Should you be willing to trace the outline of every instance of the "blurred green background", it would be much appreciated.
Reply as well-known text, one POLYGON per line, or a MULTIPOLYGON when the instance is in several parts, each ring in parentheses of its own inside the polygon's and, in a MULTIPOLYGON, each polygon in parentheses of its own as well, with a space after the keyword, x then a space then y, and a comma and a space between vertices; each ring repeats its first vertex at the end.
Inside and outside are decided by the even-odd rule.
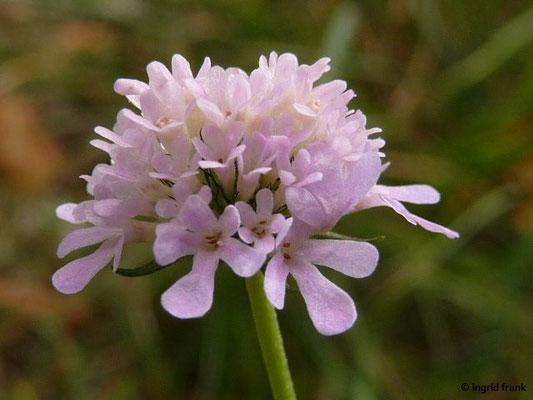
MULTIPOLYGON (((54 217, 57 204, 86 199, 84 182, 76 177, 89 173, 96 162, 106 162, 105 154, 88 145, 94 125, 112 126, 117 110, 130 105, 111 90, 114 80, 122 76, 145 80, 145 64, 156 59, 169 65, 172 53, 184 54, 196 70, 205 55, 221 66, 239 66, 250 72, 262 53, 291 51, 307 64, 322 56, 331 56, 333 68, 326 79, 344 78, 358 95, 351 105, 367 113, 370 126, 382 126, 392 167, 385 173, 383 182, 394 184, 421 182, 433 185, 444 195, 441 205, 409 208, 423 216, 461 231, 463 237, 455 242, 412 226, 388 209, 367 210, 340 221, 337 231, 362 237, 387 236, 377 244, 382 257, 376 274, 364 280, 352 280, 333 273, 328 275, 354 297, 360 314, 354 329, 334 338, 320 336, 313 328, 298 292, 289 292, 285 310, 278 314, 299 398, 304 399, 533 399, 533 301, 532 297, 533 223, 532 189, 533 185, 533 8, 527 0, 405 0, 342 2, 330 0, 292 1, 233 0, 177 1, 110 0, 0 1, 0 399, 267 399, 271 397, 242 280, 223 269, 218 270, 214 308, 203 320, 175 320, 161 309, 158 296, 186 270, 186 266, 170 268, 145 278, 124 278, 104 269, 82 293, 68 297, 52 290, 50 275, 66 262, 85 254, 83 250, 63 261, 54 256, 59 239, 74 228, 54 217), (462 382, 481 384, 499 382, 527 384, 527 394, 460 392, 462 382)), ((136 267, 149 258, 149 247, 132 248, 123 265, 136 267)))

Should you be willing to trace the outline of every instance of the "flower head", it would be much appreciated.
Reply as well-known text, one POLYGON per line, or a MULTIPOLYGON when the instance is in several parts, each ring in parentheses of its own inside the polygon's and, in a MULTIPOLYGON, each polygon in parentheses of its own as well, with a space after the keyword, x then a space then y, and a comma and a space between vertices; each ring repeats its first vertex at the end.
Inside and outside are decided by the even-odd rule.
POLYGON ((451 237, 458 237, 455 232, 410 213, 401 202, 434 203, 440 199, 434 188, 422 185, 387 187, 377 183, 384 168, 382 164, 384 140, 376 136, 380 128, 366 128, 366 116, 359 110, 351 110, 348 105, 355 95, 342 80, 316 84, 329 67, 329 59, 323 58, 311 65, 301 65, 293 54, 261 56, 258 68, 248 74, 240 69, 215 66, 208 57, 195 75, 186 59, 178 54, 173 57, 171 71, 157 61, 147 66, 148 83, 132 79, 119 79, 114 86, 116 92, 126 97, 138 111, 120 110, 113 130, 99 127, 94 130, 101 138, 90 143, 107 153, 112 161, 96 166, 91 175, 83 176, 92 199, 76 205, 68 203, 58 207, 57 216, 71 223, 91 225, 70 233, 59 246, 58 255, 62 257, 78 248, 102 243, 94 253, 69 263, 54 274, 53 283, 60 292, 76 293, 113 259, 113 269, 120 272, 121 253, 128 244, 141 241, 153 241, 153 255, 159 265, 169 265, 188 254, 193 256, 192 269, 165 292, 161 298, 164 309, 181 318, 199 317, 210 309, 213 297, 215 273, 221 260, 239 276, 248 277, 256 273, 267 261, 265 287, 269 299, 278 308, 283 308, 286 277, 293 276, 306 302, 312 321, 322 334, 336 334, 348 329, 357 318, 353 301, 346 293, 323 277, 315 265, 326 266, 352 277, 364 277, 375 269, 378 257, 376 249, 366 242, 312 239, 310 235, 328 232, 344 215, 370 207, 389 206, 410 222, 451 237))

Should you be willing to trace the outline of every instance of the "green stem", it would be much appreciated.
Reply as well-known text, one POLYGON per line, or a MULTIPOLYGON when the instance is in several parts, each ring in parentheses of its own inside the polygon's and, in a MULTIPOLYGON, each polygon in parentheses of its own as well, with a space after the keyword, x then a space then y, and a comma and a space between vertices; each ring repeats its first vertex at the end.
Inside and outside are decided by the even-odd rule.
POLYGON ((246 280, 246 285, 261 350, 268 375, 270 384, 275 400, 296 400, 296 397, 280 330, 275 310, 266 297, 263 286, 263 275, 260 271, 252 277, 246 280))

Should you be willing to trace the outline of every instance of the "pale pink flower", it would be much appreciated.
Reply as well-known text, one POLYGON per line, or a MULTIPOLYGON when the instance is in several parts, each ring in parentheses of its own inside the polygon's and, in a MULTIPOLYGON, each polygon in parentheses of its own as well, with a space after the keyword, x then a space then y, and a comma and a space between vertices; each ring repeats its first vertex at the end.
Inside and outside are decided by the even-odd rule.
POLYGON ((266 189, 261 189, 256 195, 256 210, 255 212, 249 204, 244 202, 237 202, 235 206, 237 207, 241 218, 242 227, 238 229, 239 237, 246 243, 253 243, 255 248, 260 251, 266 253, 270 253, 275 248, 275 239, 274 235, 285 229, 293 221, 284 219, 282 214, 277 213, 273 214, 274 200, 271 190, 266 189))
POLYGON ((371 274, 377 266, 378 256, 377 249, 369 243, 346 240, 318 240, 308 239, 310 228, 301 223, 295 221, 286 236, 278 234, 276 251, 266 268, 265 279, 265 291, 270 302, 278 309, 282 309, 284 305, 287 278, 289 274, 293 276, 304 299, 310 316, 317 330, 324 335, 334 335, 344 332, 352 326, 357 317, 355 306, 349 295, 331 282, 320 273, 314 264, 326 266, 351 277, 362 278, 371 274))
POLYGON ((357 161, 345 161, 328 145, 321 143, 316 143, 307 147, 308 156, 302 164, 306 165, 300 171, 305 170, 304 177, 298 182, 305 182, 305 185, 292 185, 285 189, 285 197, 286 203, 292 215, 319 231, 326 231, 332 228, 342 216, 350 212, 353 208, 365 195, 376 182, 380 173, 380 163, 379 156, 375 153, 367 153, 357 161), (309 179, 315 177, 320 176, 320 179, 309 179))
POLYGON ((279 153, 276 144, 275 140, 270 140, 258 133, 248 135, 242 140, 246 150, 241 153, 237 158, 237 166, 239 173, 239 178, 237 183, 238 199, 247 201, 254 193, 262 176, 272 171, 272 165, 279 153))
POLYGON ((158 264, 165 265, 171 263, 184 256, 194 254, 192 271, 179 280, 162 295, 162 305, 170 313, 180 318, 193 318, 201 316, 211 308, 214 288, 214 276, 220 260, 228 264, 238 276, 250 277, 260 269, 266 257, 266 253, 254 249, 232 237, 237 231, 240 225, 240 216, 234 205, 227 206, 221 216, 217 219, 205 199, 197 195, 191 195, 181 209, 177 218, 167 223, 160 224, 156 230, 157 237, 154 244, 154 254, 158 264))
POLYGON ((87 204, 76 205, 71 202, 58 207, 56 213, 58 217, 72 223, 78 223, 90 222, 96 225, 92 227, 79 229, 72 232, 63 239, 58 248, 57 253, 58 257, 63 258, 71 252, 80 248, 102 243, 98 250, 89 255, 70 262, 53 274, 52 281, 57 290, 66 294, 76 293, 84 288, 93 277, 114 258, 113 269, 117 269, 120 263, 123 247, 127 243, 146 241, 150 241, 154 239, 155 224, 148 222, 132 220, 131 215, 137 214, 139 204, 125 201, 121 204, 120 213, 115 208, 116 204, 102 204, 102 202, 94 201, 87 204), (105 217, 110 212, 111 216, 105 217))

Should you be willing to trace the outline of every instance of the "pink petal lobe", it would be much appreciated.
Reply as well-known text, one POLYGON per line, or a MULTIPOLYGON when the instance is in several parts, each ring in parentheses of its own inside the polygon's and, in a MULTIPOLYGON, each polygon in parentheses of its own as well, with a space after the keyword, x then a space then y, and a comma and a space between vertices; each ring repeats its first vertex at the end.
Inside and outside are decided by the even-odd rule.
POLYGON ((225 235, 230 236, 234 235, 237 231, 240 225, 240 218, 239 213, 236 207, 232 205, 228 205, 224 210, 222 214, 219 219, 219 223, 225 235))
POLYGON ((149 79, 149 87, 156 89, 160 89, 169 81, 173 79, 172 75, 168 70, 165 65, 157 61, 153 61, 148 64, 146 68, 149 79))
POLYGON ((58 248, 57 255, 61 259, 71 252, 77 249, 99 243, 112 236, 118 234, 118 231, 107 228, 95 227, 91 227, 89 228, 79 229, 70 233, 63 239, 58 248))
POLYGON ((192 79, 193 77, 189 62, 180 54, 175 54, 172 58, 172 73, 175 78, 181 81, 185 81, 187 79, 192 79))
POLYGON ((443 226, 430 221, 418 216, 415 216, 416 222, 422 227, 426 230, 435 233, 439 233, 444 235, 450 239, 457 239, 461 236, 459 233, 443 226))
POLYGON ((256 215, 252 208, 248 203, 242 202, 237 202, 235 205, 239 212, 242 223, 244 226, 251 227, 256 221, 256 215))
POLYGON ((77 218, 75 214, 74 215, 74 211, 78 205, 79 204, 71 203, 66 203, 57 207, 56 212, 56 216, 61 219, 68 222, 75 224, 77 224, 85 222, 85 221, 86 220, 77 218))
POLYGON ((115 246, 113 258, 113 272, 116 272, 120 265, 122 254, 123 249, 125 241, 124 235, 121 235, 116 245, 115 246))
POLYGON ((119 79, 115 81, 113 89, 117 93, 124 96, 129 95, 139 95, 150 87, 147 84, 138 80, 132 79, 119 79))
POLYGON ((244 145, 239 145, 231 150, 231 151, 227 158, 227 161, 229 161, 233 160, 243 153, 246 148, 246 146, 244 145))
POLYGON ((209 120, 213 122, 219 126, 221 126, 225 119, 222 113, 218 107, 213 103, 203 98, 197 98, 197 104, 200 109, 209 120))
POLYGON ((221 259, 229 265, 236 274, 242 277, 249 277, 255 274, 262 266, 266 258, 266 254, 259 251, 233 238, 226 238, 224 241, 218 252, 221 259))
POLYGON ((406 220, 414 225, 419 225, 428 231, 436 233, 440 233, 451 239, 455 239, 460 237, 459 233, 440 225, 427 220, 423 218, 413 214, 406 209, 399 201, 382 197, 386 204, 392 208, 399 214, 403 216, 406 220))
POLYGON ((356 278, 362 278, 368 276, 373 273, 377 265, 379 254, 376 248, 372 245, 368 243, 349 240, 307 240, 305 248, 305 255, 307 260, 314 264, 326 266, 338 271, 348 276, 356 278))
POLYGON ((289 223, 287 219, 286 220, 282 214, 274 214, 271 219, 270 225, 270 229, 272 233, 277 233, 283 230, 285 226, 289 223))
POLYGON ((335 335, 344 332, 352 326, 357 317, 355 306, 349 295, 322 275, 314 265, 307 263, 300 263, 297 265, 291 265, 290 271, 296 280, 305 302, 310 316, 316 329, 323 335, 335 335))
POLYGON ((350 204, 353 206, 363 199, 367 193, 376 183, 381 173, 381 161, 379 157, 376 153, 368 153, 356 162, 353 171, 350 175, 350 181, 348 185, 349 190, 352 194, 350 204))
POLYGON ((215 253, 209 252, 198 252, 194 257, 192 270, 163 293, 161 300, 163 308, 173 316, 184 319, 201 317, 208 312, 212 305, 213 299, 215 274, 218 264, 218 258, 215 253))
POLYGON ((108 240, 102 244, 100 248, 93 253, 89 255, 73 261, 69 263, 54 273, 52 280, 54 287, 60 292, 66 294, 72 294, 81 291, 95 275, 109 263, 113 257, 117 240, 108 240))
POLYGON ((194 254, 199 244, 199 239, 193 233, 189 232, 182 226, 176 223, 171 222, 167 223, 159 224, 156 229, 156 238, 153 251, 157 263, 161 265, 167 265, 187 255, 194 254))
POLYGON ((254 248, 259 251, 263 253, 267 254, 274 250, 275 246, 275 240, 273 235, 272 234, 268 234, 263 237, 256 240, 254 244, 254 248))
POLYGON ((278 309, 283 309, 286 289, 286 282, 289 272, 289 271, 284 262, 281 254, 277 254, 271 259, 266 268, 264 284, 264 289, 267 297, 271 304, 278 309))
POLYGON ((256 196, 257 207, 256 208, 258 217, 263 218, 270 217, 273 211, 274 201, 272 193, 269 189, 264 188, 264 189, 259 190, 256 196))
POLYGON ((440 193, 432 187, 428 185, 415 185, 393 186, 388 186, 376 185, 376 189, 380 192, 384 190, 386 196, 402 202, 407 202, 415 204, 434 204, 440 202, 440 193))
POLYGON ((255 237, 251 231, 246 227, 242 227, 238 229, 239 238, 240 237, 242 241, 249 244, 255 241, 255 237))
POLYGON ((183 206, 179 214, 180 219, 186 227, 196 232, 206 232, 213 228, 217 224, 217 219, 208 205, 201 196, 195 195, 191 195, 187 200, 183 206))
POLYGON ((179 209, 178 205, 175 200, 167 199, 160 199, 156 204, 155 210, 158 215, 164 218, 171 218, 175 217, 178 213, 179 209))
POLYGON ((225 168, 226 166, 225 164, 215 161, 206 160, 202 160, 198 163, 201 168, 206 169, 212 169, 225 168))

